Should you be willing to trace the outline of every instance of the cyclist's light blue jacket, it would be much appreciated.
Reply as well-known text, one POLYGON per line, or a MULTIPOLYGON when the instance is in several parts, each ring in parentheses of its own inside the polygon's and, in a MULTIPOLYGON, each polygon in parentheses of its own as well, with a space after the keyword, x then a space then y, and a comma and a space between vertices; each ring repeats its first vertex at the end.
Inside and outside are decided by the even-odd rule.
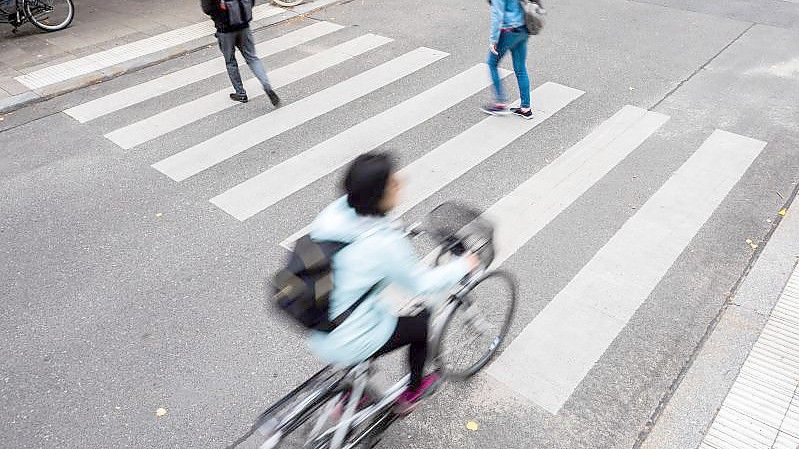
POLYGON ((501 28, 514 28, 524 26, 524 13, 518 0, 491 0, 490 21, 490 43, 496 44, 499 40, 501 28))
MULTIPOLYGON (((311 239, 352 242, 336 254, 332 260, 334 289, 331 295, 331 316, 335 317, 347 309, 373 285, 382 280, 393 283, 414 295, 422 295, 435 293, 451 288, 469 272, 468 263, 462 259, 437 268, 430 268, 420 262, 409 240, 403 236, 402 231, 392 227, 389 218, 359 216, 347 203, 345 198, 341 198, 322 211, 312 225, 311 239)), ((325 362, 333 364, 353 365, 368 359, 389 340, 397 325, 397 317, 373 294, 360 305, 343 323, 330 333, 312 331, 309 340, 309 345, 312 351, 325 362)))

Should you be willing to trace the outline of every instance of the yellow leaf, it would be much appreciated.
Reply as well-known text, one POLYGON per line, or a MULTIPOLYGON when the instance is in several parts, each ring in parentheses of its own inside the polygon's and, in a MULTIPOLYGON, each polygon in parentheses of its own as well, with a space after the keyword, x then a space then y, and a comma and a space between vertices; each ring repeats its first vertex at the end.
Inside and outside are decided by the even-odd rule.
POLYGON ((474 421, 470 421, 466 423, 466 428, 471 431, 477 431, 479 427, 478 423, 474 421))
POLYGON ((751 245, 752 244, 752 240, 751 239, 747 239, 746 242, 746 243, 751 245))
POLYGON ((156 416, 161 417, 166 415, 167 414, 167 410, 164 408, 158 408, 156 411, 156 416))
POLYGON ((783 216, 785 216, 787 212, 787 209, 785 208, 783 208, 779 210, 778 215, 783 216))

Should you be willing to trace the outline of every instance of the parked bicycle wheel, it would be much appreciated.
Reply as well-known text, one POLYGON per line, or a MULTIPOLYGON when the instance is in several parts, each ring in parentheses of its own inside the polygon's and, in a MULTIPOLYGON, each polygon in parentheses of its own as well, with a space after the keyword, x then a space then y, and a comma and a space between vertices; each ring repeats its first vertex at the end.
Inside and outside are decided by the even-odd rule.
POLYGON ((436 344, 437 363, 447 377, 456 380, 465 380, 477 373, 488 363, 498 350, 507 334, 515 312, 517 292, 516 282, 511 275, 503 271, 494 271, 485 275, 460 301, 457 307, 448 317, 443 326, 441 334, 436 344))
POLYGON ((24 13, 30 22, 42 30, 50 32, 62 30, 68 27, 74 18, 75 10, 73 0, 24 0, 24 13))
POLYGON ((273 0, 274 3, 280 6, 285 7, 291 7, 296 6, 303 2, 305 0, 273 0))

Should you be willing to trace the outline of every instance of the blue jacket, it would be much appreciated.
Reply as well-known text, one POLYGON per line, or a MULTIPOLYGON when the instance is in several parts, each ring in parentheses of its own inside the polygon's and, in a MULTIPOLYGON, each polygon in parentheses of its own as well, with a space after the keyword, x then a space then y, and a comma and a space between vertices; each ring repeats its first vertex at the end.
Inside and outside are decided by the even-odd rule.
MULTIPOLYGON (((392 228, 389 218, 359 216, 347 203, 345 198, 340 198, 322 211, 312 225, 311 238, 318 240, 333 240, 351 243, 338 252, 332 259, 334 289, 331 295, 331 319, 345 311, 372 286, 382 281, 381 286, 392 283, 413 295, 425 295, 443 291, 452 287, 470 271, 468 265, 463 258, 436 268, 430 268, 419 261, 410 242, 399 229, 392 228)), ((368 359, 389 340, 397 325, 397 318, 379 298, 379 289, 363 302, 346 320, 330 333, 312 331, 308 341, 310 349, 324 362, 332 364, 353 365, 368 359)))
POLYGON ((491 0, 490 21, 490 44, 496 44, 499 40, 501 28, 514 28, 524 26, 524 13, 518 0, 491 0))

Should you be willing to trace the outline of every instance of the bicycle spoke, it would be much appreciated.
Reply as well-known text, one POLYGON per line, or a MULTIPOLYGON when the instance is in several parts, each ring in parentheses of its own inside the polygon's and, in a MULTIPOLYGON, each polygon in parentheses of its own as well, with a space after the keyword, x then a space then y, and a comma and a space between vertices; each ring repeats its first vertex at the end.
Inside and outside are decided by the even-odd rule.
POLYGON ((54 31, 62 29, 68 26, 73 19, 74 11, 72 0, 26 0, 23 4, 24 11, 27 18, 36 26, 46 31, 54 31))
POLYGON ((500 270, 487 275, 468 292, 460 308, 455 309, 445 322, 438 348, 439 362, 450 377, 457 379, 464 379, 470 377, 485 366, 497 350, 509 328, 515 306, 515 286, 511 277, 500 270))

